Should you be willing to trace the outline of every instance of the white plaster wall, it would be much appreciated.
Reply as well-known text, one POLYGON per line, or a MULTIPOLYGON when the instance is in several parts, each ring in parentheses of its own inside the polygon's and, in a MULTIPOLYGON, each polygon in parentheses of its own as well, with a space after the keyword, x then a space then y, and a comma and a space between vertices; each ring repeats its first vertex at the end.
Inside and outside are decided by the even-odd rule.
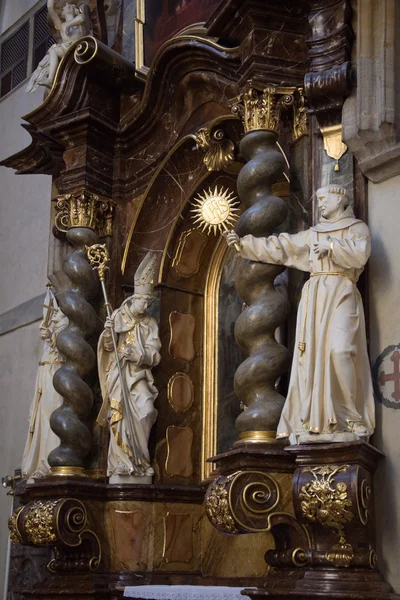
MULTIPOLYGON (((34 392, 37 370, 42 350, 38 329, 40 322, 37 322, 0 337, 0 422, 1 426, 0 441, 0 475, 13 475, 16 468, 20 468, 28 427, 28 421, 29 409, 34 392)), ((0 589, 3 589, 8 537, 8 529, 7 522, 11 505, 11 500, 4 490, 0 489, 0 589)))
POLYGON ((17 21, 28 11, 37 4, 40 5, 40 0, 17 0, 0 0, 0 34, 3 33, 17 21))
MULTIPOLYGON (((1 283, 0 304, 0 314, 42 293, 46 286, 47 260, 50 216, 51 177, 42 175, 15 175, 13 170, 0 167, 0 222, 2 223, 0 241, 0 279, 1 283)), ((10 94, 0 102, 0 138, 2 142, 0 149, 0 159, 5 158, 29 145, 31 137, 21 126, 21 117, 31 111, 41 102, 42 92, 38 90, 37 94, 26 94, 23 86, 10 94)))
MULTIPOLYGON (((400 175, 379 184, 369 183, 369 222, 372 238, 372 253, 369 265, 370 273, 370 344, 372 364, 388 346, 400 344, 400 322, 399 313, 400 291, 400 236, 399 232, 400 212, 400 175)), ((400 547, 400 409, 388 408, 377 402, 377 427, 373 442, 386 456, 377 472, 375 482, 375 496, 377 528, 377 549, 380 567, 388 580, 398 593, 400 592, 400 571, 399 567, 400 547)), ((394 390, 387 389, 389 394, 394 390)), ((388 382, 387 386, 394 385, 388 382)))
MULTIPOLYGON (((16 176, 12 170, 1 167, 0 172, 0 221, 1 225, 0 246, 0 315, 28 300, 45 292, 50 218, 51 178, 47 176, 16 176)), ((40 357, 40 340, 37 322, 0 337, 0 476, 11 475, 20 465, 28 428, 28 412, 33 393, 38 361, 40 357)), ((21 117, 37 107, 42 102, 42 92, 26 94, 25 83, 0 101, 0 160, 30 145, 31 137, 21 126, 21 117)), ((0 0, 0 32, 3 32, 38 2, 30 0, 0 0)), ((3 590, 8 536, 7 520, 10 509, 10 498, 0 488, 0 590, 3 590)))

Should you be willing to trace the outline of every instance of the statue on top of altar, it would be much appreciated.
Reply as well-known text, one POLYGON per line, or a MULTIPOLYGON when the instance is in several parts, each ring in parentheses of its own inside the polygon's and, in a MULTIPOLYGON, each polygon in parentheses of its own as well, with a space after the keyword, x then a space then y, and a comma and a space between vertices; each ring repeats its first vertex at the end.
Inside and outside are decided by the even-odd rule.
POLYGON ((304 286, 298 311, 295 347, 288 394, 278 427, 277 439, 289 440, 291 444, 319 442, 345 442, 360 439, 368 440, 375 428, 375 415, 372 380, 367 350, 364 313, 361 296, 357 288, 357 282, 370 255, 370 233, 367 225, 355 217, 352 207, 348 204, 346 188, 331 185, 318 189, 317 198, 321 216, 319 222, 308 230, 291 235, 286 233, 261 239, 248 234, 240 239, 235 232, 225 233, 229 246, 239 243, 241 256, 246 259, 291 267, 310 273, 310 277, 304 286))
POLYGON ((47 0, 49 28, 52 34, 58 42, 52 45, 31 76, 29 83, 26 89, 27 92, 35 92, 39 85, 51 88, 60 62, 67 52, 69 48, 81 38, 91 33, 92 29, 89 6, 83 2, 79 2, 79 6, 76 0, 69 2, 65 0, 47 0))

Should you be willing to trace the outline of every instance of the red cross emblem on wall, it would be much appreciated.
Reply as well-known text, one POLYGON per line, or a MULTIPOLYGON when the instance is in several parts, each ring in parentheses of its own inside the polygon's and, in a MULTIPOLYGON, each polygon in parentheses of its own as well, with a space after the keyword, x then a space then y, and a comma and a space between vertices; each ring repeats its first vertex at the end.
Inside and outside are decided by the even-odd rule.
POLYGON ((374 376, 375 390, 380 401, 385 405, 394 408, 400 408, 400 345, 395 346, 389 346, 377 359, 374 370, 374 376))

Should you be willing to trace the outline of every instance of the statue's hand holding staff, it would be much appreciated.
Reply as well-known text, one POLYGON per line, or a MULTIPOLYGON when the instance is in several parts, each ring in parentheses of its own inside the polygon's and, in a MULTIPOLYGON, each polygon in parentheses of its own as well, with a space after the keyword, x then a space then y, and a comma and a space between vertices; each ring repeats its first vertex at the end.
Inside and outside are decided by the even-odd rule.
POLYGON ((232 230, 233 231, 226 231, 222 232, 222 234, 225 238, 229 247, 237 245, 240 246, 240 239, 236 232, 232 230))

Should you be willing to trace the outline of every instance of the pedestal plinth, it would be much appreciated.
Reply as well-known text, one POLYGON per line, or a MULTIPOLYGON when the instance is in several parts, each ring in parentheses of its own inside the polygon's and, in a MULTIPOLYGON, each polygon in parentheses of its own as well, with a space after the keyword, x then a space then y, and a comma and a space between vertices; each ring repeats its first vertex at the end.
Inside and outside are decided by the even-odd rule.
POLYGON ((206 495, 206 512, 213 525, 219 530, 232 535, 270 530, 275 540, 275 549, 266 551, 265 560, 274 570, 266 578, 264 587, 246 592, 249 598, 297 598, 301 600, 312 598, 334 598, 345 600, 364 598, 391 600, 400 598, 385 581, 378 568, 378 558, 375 551, 375 538, 372 476, 382 455, 376 448, 362 441, 345 443, 300 445, 283 448, 262 445, 246 446, 213 458, 219 476, 210 486, 206 495))

